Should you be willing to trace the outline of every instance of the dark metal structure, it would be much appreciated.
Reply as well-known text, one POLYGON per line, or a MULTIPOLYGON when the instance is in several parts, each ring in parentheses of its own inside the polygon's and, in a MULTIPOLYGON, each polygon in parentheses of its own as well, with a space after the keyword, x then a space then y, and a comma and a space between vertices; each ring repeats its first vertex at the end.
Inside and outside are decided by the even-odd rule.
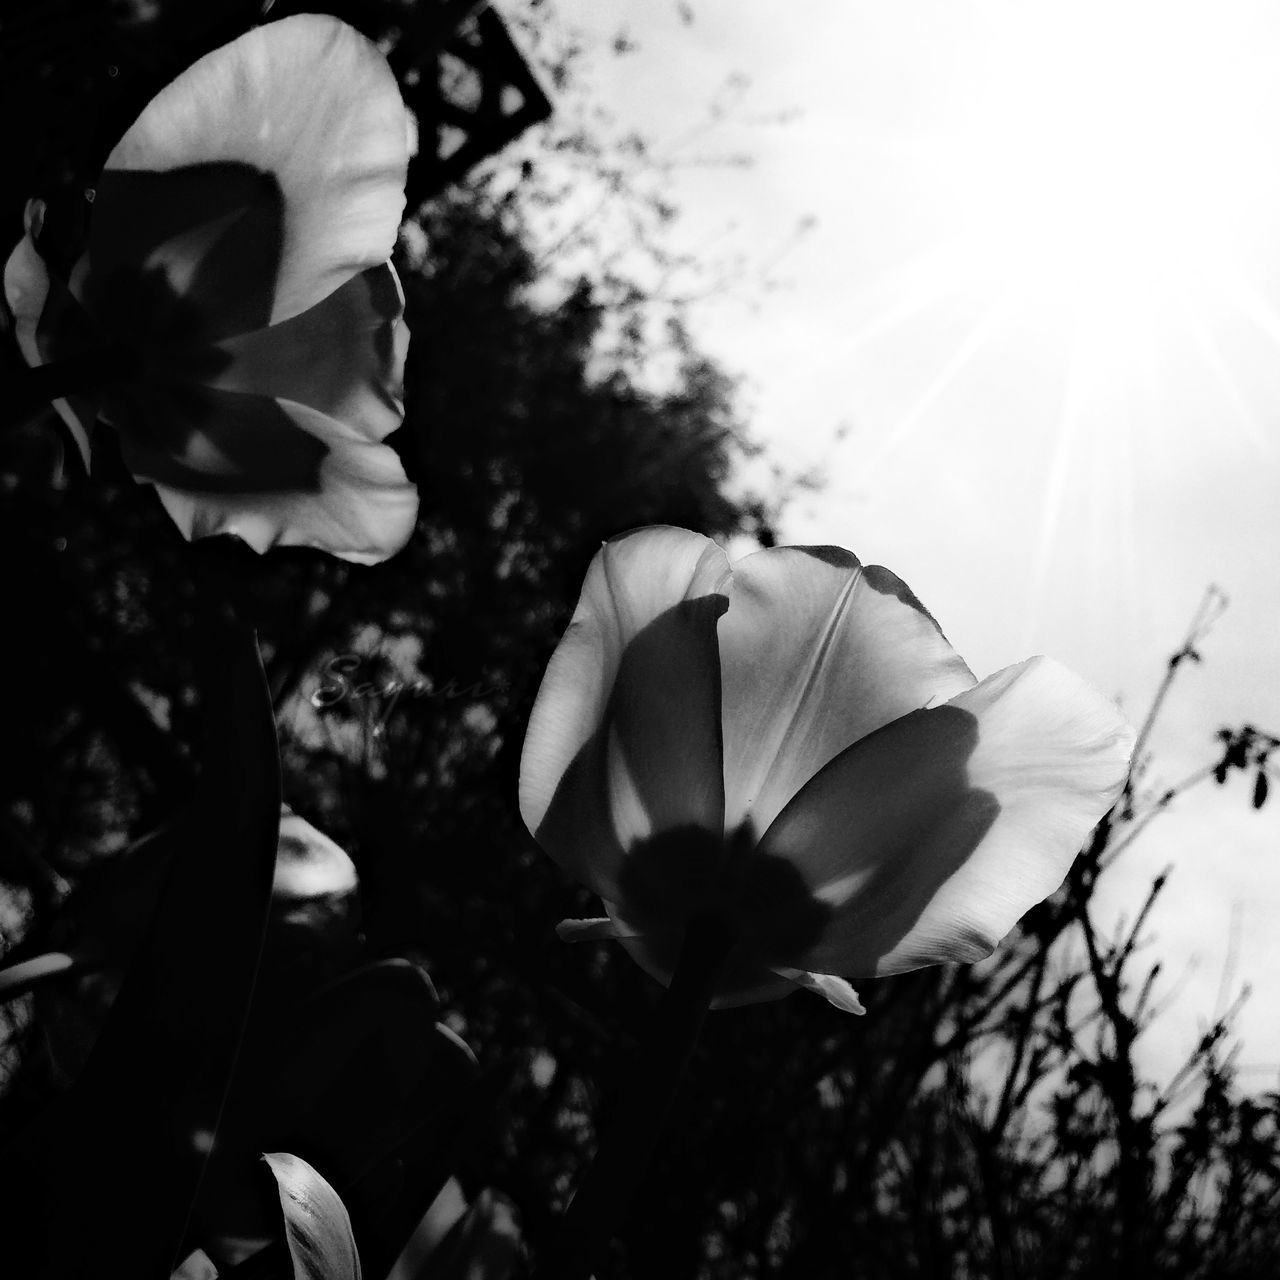
POLYGON ((269 8, 272 19, 286 12, 330 12, 364 32, 383 47, 419 127, 419 151, 409 169, 407 205, 411 211, 550 114, 552 105, 517 48, 498 12, 484 0, 324 0, 287 0, 269 8))
POLYGON ((5 176, 0 181, 0 216, 12 221, 11 238, 20 233, 20 205, 28 196, 90 184, 114 142, 155 92, 203 54, 229 41, 254 24, 301 12, 330 12, 371 37, 387 55, 419 127, 419 151, 410 166, 407 195, 410 212, 549 115, 552 107, 496 10, 482 0, 200 0, 5 0, 0 8, 0 108, 6 121, 5 176))
POLYGON ((469 0, 457 0, 440 5, 433 25, 430 5, 414 6, 422 27, 415 33, 407 32, 389 56, 406 92, 406 101, 419 120, 419 153, 411 165, 407 193, 410 210, 461 177, 487 157, 496 154, 528 128, 550 116, 552 106, 510 36, 498 13, 490 6, 469 0))

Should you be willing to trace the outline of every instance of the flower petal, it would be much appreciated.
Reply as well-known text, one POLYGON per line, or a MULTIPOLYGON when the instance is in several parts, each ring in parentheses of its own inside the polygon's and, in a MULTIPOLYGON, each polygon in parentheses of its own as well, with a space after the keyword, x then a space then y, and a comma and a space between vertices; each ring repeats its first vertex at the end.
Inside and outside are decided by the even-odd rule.
POLYGON ((414 531, 418 506, 418 491, 406 478, 398 456, 389 446, 363 439, 355 430, 303 404, 198 388, 218 406, 213 418, 205 418, 190 444, 198 467, 154 448, 148 451, 122 433, 125 460, 139 480, 155 484, 160 500, 185 536, 192 539, 224 533, 237 535, 261 553, 276 545, 313 547, 357 563, 378 563, 401 549, 414 531), (230 463, 230 474, 220 476, 210 468, 229 455, 218 447, 231 439, 245 453, 230 463), (264 473, 288 478, 287 467, 298 484, 277 490, 264 487, 264 473), (303 463, 315 464, 309 478, 299 469, 303 463), (271 426, 268 444, 261 440, 263 425, 271 426), (275 450, 275 456, 270 473, 266 456, 275 450))
POLYGON ((727 830, 750 818, 755 830, 762 833, 800 788, 842 750, 889 722, 931 702, 944 700, 975 684, 973 675, 948 643, 931 616, 899 578, 879 566, 863 567, 851 553, 832 547, 784 547, 753 554, 735 564, 733 605, 720 624, 727 830))
POLYGON ((331 1184, 312 1166, 300 1157, 289 1153, 277 1152, 262 1155, 276 1180, 285 1228, 285 1235, 294 1274, 300 1280, 361 1280, 361 1270, 356 1243, 347 1209, 331 1184))
POLYGON ((998 673, 940 707, 910 713, 845 751, 803 788, 764 835, 759 850, 797 864, 816 897, 834 909, 821 940, 796 961, 797 967, 856 977, 895 973, 946 961, 972 962, 989 954, 1022 915, 1057 888, 1089 832, 1119 796, 1128 768, 1134 733, 1112 705, 1071 672, 1048 659, 1036 658, 998 673))
POLYGON ((43 215, 43 201, 32 200, 27 203, 24 216, 25 233, 11 253, 4 268, 5 299, 14 318, 16 339, 27 364, 34 367, 46 362, 37 342, 37 329, 49 292, 50 282, 47 268, 34 243, 43 215))
POLYGON ((624 938, 641 936, 621 922, 607 917, 586 919, 567 919, 557 923, 556 930, 558 938, 562 941, 570 943, 589 941, 615 941, 624 938))
POLYGON ((403 422, 403 369, 409 334, 403 320, 404 299, 396 273, 388 263, 360 273, 312 308, 280 324, 222 341, 218 348, 230 357, 228 365, 207 379, 209 384, 226 390, 258 393, 307 405, 354 428, 364 440, 381 440, 403 422))
POLYGON ((867 1013, 856 991, 847 981, 834 975, 815 973, 789 968, 778 968, 773 971, 799 988, 821 996, 835 1007, 845 1012, 861 1015, 867 1013))
POLYGON ((617 898, 616 873, 632 842, 657 830, 692 824, 720 833, 723 809, 719 723, 719 678, 716 621, 725 608, 730 572, 724 552, 706 537, 671 527, 651 527, 625 534, 606 543, 590 564, 576 612, 549 664, 530 717, 520 770, 520 809, 536 840, 564 869, 605 898, 617 898))
POLYGON ((293 418, 276 399, 250 393, 225 391, 180 380, 137 379, 109 389, 104 399, 103 419, 119 430, 123 460, 137 479, 201 494, 280 493, 317 493, 320 489, 320 471, 327 449, 323 442, 293 418))
MULTIPOLYGON (((45 333, 51 318, 49 311, 57 311, 59 296, 63 294, 66 305, 75 306, 66 289, 51 278, 48 269, 35 244, 43 217, 43 201, 33 200, 27 202, 24 217, 25 234, 9 256, 4 269, 4 296, 14 318, 15 338, 28 365, 34 368, 47 363, 50 358, 45 333)), ((90 463, 89 431, 97 415, 95 407, 83 397, 77 396, 73 401, 61 398, 53 401, 53 407, 68 427, 87 471, 90 463)))
MULTIPOLYGON (((353 29, 328 15, 300 14, 258 27, 200 59, 152 100, 108 158, 103 200, 125 199, 129 191, 110 192, 112 171, 166 171, 221 164, 244 166, 275 181, 283 201, 282 241, 268 319, 273 324, 309 309, 360 272, 389 259, 403 210, 410 123, 390 67, 374 45, 353 29)), ((96 251, 140 266, 136 244, 114 245, 100 236, 96 251)), ((235 243, 250 259, 256 254, 252 236, 236 236, 235 243)), ((238 286, 252 281, 252 262, 234 270, 238 286)), ((119 228, 128 220, 112 212, 110 221, 119 228)), ((199 261, 208 244, 185 255, 199 261)), ((127 208, 143 213, 133 198, 127 208)))

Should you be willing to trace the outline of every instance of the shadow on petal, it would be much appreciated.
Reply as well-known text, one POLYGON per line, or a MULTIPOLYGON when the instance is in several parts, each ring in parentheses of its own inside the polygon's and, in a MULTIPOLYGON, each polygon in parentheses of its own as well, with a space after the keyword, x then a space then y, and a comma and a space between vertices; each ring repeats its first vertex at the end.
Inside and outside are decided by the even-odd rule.
POLYGON ((535 837, 548 853, 603 898, 616 901, 624 851, 655 832, 696 831, 719 850, 723 816, 723 790, 719 718, 719 662, 715 625, 728 604, 724 596, 712 594, 681 601, 662 612, 632 637, 623 650, 599 726, 578 751, 559 780, 535 837))
POLYGON ((242 163, 223 162, 192 165, 166 171, 106 170, 97 188, 90 235, 89 268, 82 291, 86 307, 99 321, 141 346, 169 347, 176 341, 196 344, 254 330, 269 324, 283 247, 284 199, 276 177, 242 163), (168 289, 156 289, 148 277, 162 275, 168 289))
POLYGON ((830 906, 815 896, 796 867, 785 860, 756 851, 750 824, 744 824, 727 842, 696 826, 673 829, 633 843, 619 874, 620 900, 610 908, 614 919, 639 936, 627 941, 627 948, 646 970, 666 982, 675 968, 686 927, 691 919, 716 919, 739 938, 717 990, 718 1004, 737 1003, 785 994, 773 971, 791 965, 818 943, 834 913, 830 906))
POLYGON ((941 635, 941 629, 932 615, 906 583, 894 573, 881 565, 866 565, 863 571, 863 582, 878 594, 891 596, 899 602, 926 618, 941 635))
POLYGON ((283 401, 276 405, 302 434, 312 437, 328 451, 322 458, 314 490, 292 491, 183 489, 156 482, 158 496, 177 526, 190 539, 225 534, 236 535, 260 553, 278 545, 312 547, 360 564, 378 563, 399 551, 413 533, 418 509, 418 491, 407 479, 395 451, 385 445, 355 438, 347 427, 304 405, 283 401))
POLYGON ((734 565, 734 602, 721 626, 727 825, 749 816, 764 831, 807 781, 851 744, 924 705, 949 698, 974 685, 974 677, 909 589, 886 569, 862 566, 855 556, 836 548, 785 547, 756 552, 734 565))
POLYGON ((274 326, 225 340, 218 348, 230 357, 227 368, 208 380, 222 389, 251 392, 290 400, 312 407, 354 428, 364 439, 381 440, 403 421, 401 395, 406 341, 402 341, 403 295, 393 268, 386 264, 360 273, 314 307, 274 326))
POLYGON ((298 425, 275 400, 262 396, 218 390, 189 383, 136 380, 108 393, 102 415, 119 429, 123 460, 137 479, 196 494, 273 493, 318 493, 321 488, 321 465, 329 451, 326 444, 298 425))
MULTIPOLYGON (((948 705, 902 717, 842 752, 802 788, 773 823, 762 840, 762 849, 795 865, 814 892, 833 912, 828 929, 797 967, 861 978, 881 971, 881 961, 914 932, 941 891, 978 849, 1002 810, 994 793, 971 784, 968 764, 980 741, 979 718, 962 708, 948 705)), ((960 911, 952 919, 929 923, 929 936, 913 937, 913 951, 929 956, 919 964, 976 959, 989 953, 993 941, 976 935, 960 911)))

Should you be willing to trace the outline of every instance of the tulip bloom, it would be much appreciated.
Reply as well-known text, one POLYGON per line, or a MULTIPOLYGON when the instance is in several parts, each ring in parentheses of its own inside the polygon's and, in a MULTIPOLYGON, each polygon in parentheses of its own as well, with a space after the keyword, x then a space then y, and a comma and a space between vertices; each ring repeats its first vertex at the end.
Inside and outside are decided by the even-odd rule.
POLYGON ((800 987, 816 991, 844 1009, 863 1011, 848 979, 888 975, 948 961, 971 962, 986 957, 1023 914, 1057 888, 1090 830, 1118 798, 1127 774, 1134 734, 1112 704, 1059 664, 1038 656, 978 682, 912 592, 893 574, 834 547, 786 547, 759 552, 733 565, 711 540, 684 530, 654 526, 606 542, 590 567, 576 612, 548 667, 530 719, 521 765, 520 812, 544 851, 604 900, 607 918, 561 925, 564 938, 617 938, 648 973, 669 984, 688 925, 710 921, 733 940, 713 993, 719 1006, 776 998, 800 987))
POLYGON ((76 392, 54 402, 88 466, 90 429, 98 417, 117 429, 125 462, 137 479, 154 485, 165 508, 188 538, 235 533, 260 551, 277 544, 313 546, 360 563, 382 560, 405 544, 416 522, 417 494, 384 438, 402 422, 401 384, 407 340, 401 288, 389 261, 402 214, 411 127, 394 76, 374 45, 330 16, 298 15, 255 29, 198 61, 153 99, 112 152, 94 192, 87 249, 64 281, 44 262, 36 246, 43 206, 28 205, 27 233, 7 261, 4 284, 21 350, 30 365, 59 364, 82 373, 76 392))

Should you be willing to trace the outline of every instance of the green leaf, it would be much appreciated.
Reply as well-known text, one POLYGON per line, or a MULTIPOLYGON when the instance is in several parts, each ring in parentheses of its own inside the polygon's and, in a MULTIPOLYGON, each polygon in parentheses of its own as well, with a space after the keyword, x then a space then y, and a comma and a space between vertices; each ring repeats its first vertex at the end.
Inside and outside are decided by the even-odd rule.
POLYGON ((361 1270, 349 1216, 337 1192, 313 1167, 299 1157, 285 1153, 270 1153, 263 1156, 277 1182, 288 1248, 292 1260, 295 1280, 360 1280, 361 1270))

